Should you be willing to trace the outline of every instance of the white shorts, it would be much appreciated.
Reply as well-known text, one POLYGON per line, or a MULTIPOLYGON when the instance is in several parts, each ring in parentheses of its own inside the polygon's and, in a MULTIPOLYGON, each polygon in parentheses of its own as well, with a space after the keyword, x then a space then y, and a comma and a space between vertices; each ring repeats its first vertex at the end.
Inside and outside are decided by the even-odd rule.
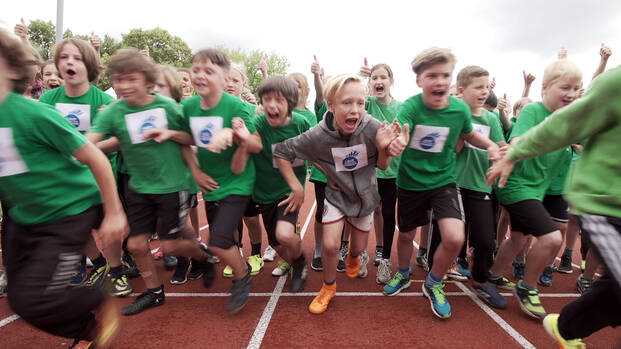
POLYGON ((326 200, 324 200, 324 205, 322 217, 322 223, 327 224, 337 222, 345 218, 347 222, 355 228, 363 232, 369 232, 371 228, 372 223, 373 215, 372 213, 366 216, 362 217, 347 217, 336 207, 326 200))

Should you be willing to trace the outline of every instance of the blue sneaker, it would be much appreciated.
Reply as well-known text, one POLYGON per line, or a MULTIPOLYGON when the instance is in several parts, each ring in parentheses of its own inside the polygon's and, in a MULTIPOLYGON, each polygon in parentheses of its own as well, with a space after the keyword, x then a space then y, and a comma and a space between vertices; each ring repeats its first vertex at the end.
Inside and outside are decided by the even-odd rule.
POLYGON ((80 286, 85 282, 86 278, 86 266, 84 265, 80 265, 78 269, 74 273, 70 281, 69 285, 75 287, 80 286))
MULTIPOLYGON (((385 286, 383 290, 383 294, 387 296, 392 296, 396 295, 404 289, 408 288, 411 284, 411 281, 409 277, 406 278, 404 275, 397 271, 394 276, 390 282, 385 286)), ((410 270, 411 273, 411 267, 410 270)))
POLYGON ((481 298, 493 307, 496 308, 502 309, 506 308, 507 304, 507 300, 499 293, 495 286, 488 283, 486 283, 481 286, 472 285, 472 288, 481 298))
POLYGON ((457 269, 460 274, 468 278, 472 278, 472 273, 469 267, 469 264, 467 260, 459 258, 456 262, 457 269))
POLYGON ((525 263, 514 260, 512 264, 513 266, 513 273, 516 280, 522 280, 524 277, 525 263))
POLYGON ((430 288, 423 283, 422 288, 423 294, 430 300, 431 309, 435 315, 441 318, 445 319, 451 317, 451 308, 443 290, 444 286, 443 284, 438 284, 434 285, 430 288))
POLYGON ((547 266, 544 270, 542 274, 540 276, 538 282, 540 285, 548 287, 552 286, 553 282, 553 278, 554 268, 550 266, 547 266))

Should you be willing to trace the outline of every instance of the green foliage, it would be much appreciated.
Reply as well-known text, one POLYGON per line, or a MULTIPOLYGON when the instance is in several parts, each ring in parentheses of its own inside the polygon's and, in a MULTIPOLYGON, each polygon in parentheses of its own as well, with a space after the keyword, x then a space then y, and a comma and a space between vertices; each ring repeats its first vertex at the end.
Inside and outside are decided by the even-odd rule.
POLYGON ((33 46, 37 48, 43 60, 46 61, 52 59, 52 55, 51 50, 55 42, 55 26, 51 21, 45 22, 41 20, 35 20, 30 22, 28 26, 29 40, 33 46))
POLYGON ((85 35, 73 34, 73 32, 69 29, 67 29, 63 34, 63 39, 69 38, 73 38, 85 40, 85 41, 89 42, 89 35, 85 35))
POLYGON ((121 47, 133 47, 141 50, 148 46, 150 56, 157 64, 165 64, 178 67, 189 67, 192 52, 188 45, 180 38, 172 35, 166 30, 159 28, 149 30, 133 29, 127 34, 122 35, 121 47))
POLYGON ((220 46, 218 48, 227 54, 233 62, 245 64, 246 69, 246 73, 248 80, 247 84, 250 91, 257 96, 258 88, 262 80, 262 75, 259 66, 262 58, 265 57, 268 67, 268 75, 277 74, 285 75, 290 65, 286 57, 279 56, 275 53, 267 53, 261 50, 246 51, 239 48, 234 49, 230 49, 226 47, 220 46))

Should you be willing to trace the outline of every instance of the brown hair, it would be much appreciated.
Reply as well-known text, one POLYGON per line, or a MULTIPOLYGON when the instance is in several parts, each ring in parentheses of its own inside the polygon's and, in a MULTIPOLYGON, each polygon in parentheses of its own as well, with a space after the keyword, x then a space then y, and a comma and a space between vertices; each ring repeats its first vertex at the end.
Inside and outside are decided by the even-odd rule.
POLYGON ((378 63, 380 64, 375 64, 371 69, 371 74, 376 70, 382 68, 383 68, 387 71, 388 77, 392 80, 394 80, 393 73, 391 69, 387 64, 383 63, 378 63))
POLYGON ((485 69, 481 67, 473 65, 465 67, 461 69, 457 76, 456 81, 457 87, 461 87, 464 88, 468 87, 474 78, 489 76, 489 72, 485 69))
POLYGON ((68 44, 74 44, 82 56, 82 60, 86 68, 88 80, 91 83, 95 83, 103 69, 100 63, 99 56, 93 47, 87 42, 83 40, 75 38, 66 38, 54 46, 54 61, 60 76, 61 72, 58 66, 61 52, 64 46, 68 44))
POLYGON ((214 64, 220 67, 227 72, 228 72, 231 66, 231 61, 229 57, 223 52, 217 49, 213 48, 204 49, 199 51, 192 56, 191 62, 193 63, 197 60, 204 61, 209 60, 214 64))
POLYGON ((262 81, 258 89, 258 93, 260 100, 265 94, 272 93, 279 93, 287 100, 288 108, 288 113, 290 114, 297 104, 298 98, 298 89, 297 85, 293 79, 280 75, 272 75, 262 81))
POLYGON ((20 41, 12 37, 9 33, 4 30, 0 29, 0 53, 5 60, 8 67, 13 69, 18 73, 19 77, 18 79, 12 79, 12 91, 19 94, 23 94, 31 84, 33 79, 34 74, 38 69, 39 62, 36 56, 20 41))
POLYGON ((179 74, 175 68, 167 65, 159 65, 158 68, 159 73, 161 74, 168 85, 171 93, 172 98, 179 103, 183 97, 182 84, 181 78, 179 74))
POLYGON ((145 55, 135 48, 125 48, 117 51, 111 59, 108 65, 108 69, 111 76, 114 74, 128 74, 138 72, 143 73, 147 82, 151 84, 155 83, 158 75, 158 71, 156 66, 152 59, 145 55))
POLYGON ((450 63, 455 64, 456 60, 450 49, 446 48, 431 47, 422 51, 415 57, 411 63, 412 71, 417 75, 421 74, 428 68, 433 65, 441 63, 450 63))
POLYGON ((288 75, 288 77, 294 80, 301 88, 301 90, 306 92, 306 95, 300 95, 299 94, 298 99, 303 98, 305 98, 304 102, 304 106, 306 106, 309 92, 310 92, 310 87, 309 89, 308 81, 305 75, 301 73, 296 72, 288 75))

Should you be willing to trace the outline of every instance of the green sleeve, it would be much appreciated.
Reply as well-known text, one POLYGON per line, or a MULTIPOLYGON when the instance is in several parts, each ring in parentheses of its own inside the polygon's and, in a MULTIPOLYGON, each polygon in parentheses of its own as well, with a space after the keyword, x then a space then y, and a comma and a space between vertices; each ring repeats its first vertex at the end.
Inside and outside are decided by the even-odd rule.
POLYGON ((414 110, 410 103, 405 102, 401 106, 397 115, 398 120, 401 125, 405 125, 407 123, 409 126, 410 132, 413 132, 414 127, 411 116, 414 112, 414 110))
POLYGON ((316 103, 315 106, 315 114, 317 118, 317 119, 318 124, 321 120, 322 121, 324 115, 327 111, 328 110, 327 106, 327 102, 326 104, 325 100, 323 104, 319 106, 316 103))
POLYGON ((468 134, 472 132, 473 130, 472 122, 472 118, 470 113, 469 110, 464 113, 465 117, 466 115, 464 122, 461 134, 468 134))
POLYGON ((186 131, 186 130, 183 124, 183 119, 184 119, 181 107, 174 104, 169 107, 167 107, 166 111, 168 122, 168 128, 171 130, 175 130, 186 131))
POLYGON ((109 135, 114 135, 113 128, 112 118, 114 113, 114 107, 108 107, 103 110, 97 114, 94 125, 90 128, 92 129, 87 133, 97 133, 109 135))
POLYGON ((523 108, 517 121, 513 126, 508 141, 515 137, 520 137, 529 130, 538 124, 535 103, 528 105, 523 108))
POLYGON ((34 122, 32 122, 33 131, 37 138, 50 147, 59 151, 59 153, 69 156, 89 141, 67 121, 62 115, 55 110, 49 109, 49 113, 40 117, 34 122))
MULTIPOLYGON (((251 134, 255 132, 257 130, 256 129, 252 121, 253 117, 254 119, 254 114, 251 114, 251 108, 249 107, 241 107, 240 110, 238 117, 241 117, 242 119, 245 123, 248 130, 251 134)), ((253 108, 252 113, 254 113, 254 109, 253 108)), ((256 110, 256 105, 255 108, 256 110)))

